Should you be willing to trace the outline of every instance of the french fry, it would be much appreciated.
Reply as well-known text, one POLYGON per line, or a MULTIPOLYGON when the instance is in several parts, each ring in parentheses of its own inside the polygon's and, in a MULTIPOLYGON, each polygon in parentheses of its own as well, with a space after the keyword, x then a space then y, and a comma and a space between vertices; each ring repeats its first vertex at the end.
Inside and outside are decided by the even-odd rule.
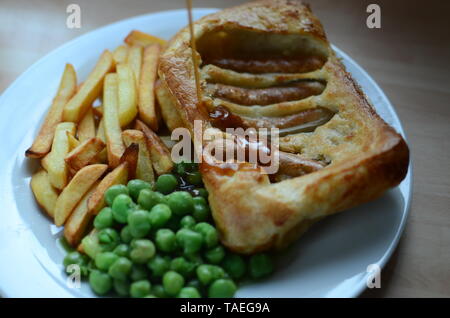
POLYGON ((180 116, 178 113, 170 95, 162 82, 158 80, 156 84, 155 92, 158 102, 162 117, 167 127, 172 131, 179 127, 183 127, 184 125, 180 116))
POLYGON ((58 193, 55 188, 51 185, 48 174, 44 169, 41 169, 33 175, 31 181, 31 185, 32 191, 39 205, 44 209, 47 214, 53 218, 54 214, 54 208, 58 197, 58 193))
POLYGON ((93 164, 85 167, 78 171, 69 183, 60 194, 55 204, 54 212, 55 224, 59 226, 63 225, 72 212, 75 207, 82 198, 97 180, 101 177, 108 167, 106 164, 93 164))
POLYGON ((137 83, 139 83, 141 69, 142 63, 143 48, 139 46, 134 46, 129 49, 129 53, 127 59, 127 63, 131 68, 132 69, 135 76, 136 82, 137 83))
POLYGON ((134 74, 132 68, 127 64, 117 64, 118 88, 119 110, 119 119, 121 127, 125 127, 134 120, 138 112, 137 103, 137 87, 134 74))
POLYGON ((139 115, 141 120, 148 125, 149 125, 152 130, 157 131, 158 129, 158 121, 155 104, 155 95, 154 91, 157 74, 158 60, 160 52, 160 46, 155 44, 145 48, 144 53, 144 60, 142 66, 141 75, 139 83, 139 94, 138 92, 139 100, 138 104, 139 110, 139 115))
POLYGON ((119 45, 113 52, 113 57, 116 64, 123 63, 125 63, 127 60, 129 48, 127 45, 119 45))
POLYGON ((66 104, 76 92, 77 84, 76 72, 71 64, 66 64, 64 72, 56 95, 40 129, 40 130, 31 147, 27 150, 25 154, 27 157, 38 158, 42 158, 50 151, 56 127, 62 120, 63 111, 66 104))
POLYGON ((69 140, 67 133, 74 135, 76 127, 74 123, 65 122, 59 123, 56 127, 52 146, 52 150, 42 159, 41 163, 44 168, 48 173, 50 181, 53 186, 58 189, 63 189, 66 185, 68 181, 68 168, 64 160, 65 156, 69 153, 70 149, 70 145, 69 140))
POLYGON ((94 162, 98 155, 105 147, 104 142, 99 139, 94 137, 84 141, 79 146, 75 148, 70 152, 69 152, 65 158, 66 164, 75 172, 88 165, 94 162))
POLYGON ((103 123, 105 134, 107 149, 108 159, 110 166, 114 168, 119 164, 121 156, 125 150, 121 136, 121 130, 118 112, 118 81, 117 74, 108 74, 105 79, 104 96, 104 110, 103 123))
POLYGON ((138 130, 133 130, 129 129, 122 132, 122 137, 124 142, 127 147, 134 143, 139 145, 138 162, 137 161, 136 176, 137 178, 151 183, 155 181, 155 180, 150 153, 147 147, 146 143, 145 138, 142 132, 138 130))
POLYGON ((88 228, 93 217, 88 208, 88 201, 98 186, 98 181, 91 188, 83 197, 74 209, 72 213, 65 223, 64 230, 64 236, 69 244, 72 246, 76 246, 81 240, 84 235, 85 235, 88 228))
POLYGON ((63 121, 79 122, 84 115, 95 100, 99 96, 101 92, 106 74, 114 70, 115 64, 112 54, 106 49, 101 56, 95 67, 86 80, 80 89, 68 102, 64 107, 63 116, 63 121))
POLYGON ((91 214, 96 215, 105 205, 104 195, 107 190, 112 186, 118 184, 126 184, 128 180, 128 172, 127 163, 124 162, 118 166, 112 171, 108 174, 102 179, 94 192, 88 201, 88 208, 91 214))
POLYGON ((158 44, 162 46, 166 45, 167 41, 163 39, 157 37, 137 30, 132 30, 125 39, 124 42, 131 46, 140 46, 145 47, 152 44, 158 44))
POLYGON ((94 114, 92 108, 90 108, 81 120, 77 128, 77 136, 79 141, 82 142, 91 138, 95 137, 96 132, 95 129, 95 123, 94 114))
POLYGON ((150 151, 150 155, 154 170, 159 175, 163 174, 168 173, 172 170, 174 165, 171 159, 171 155, 169 150, 164 143, 152 130, 141 121, 137 119, 136 124, 136 129, 141 130, 146 138, 147 147, 150 151))
MULTIPOLYGON (((106 144, 106 138, 104 130, 103 119, 102 117, 98 125, 96 138, 100 139, 101 140, 106 144)), ((100 163, 107 163, 108 159, 107 150, 106 148, 99 153, 97 157, 97 161, 100 163)))
POLYGON ((138 161, 139 148, 139 144, 132 143, 126 148, 124 153, 121 158, 120 162, 122 163, 127 162, 128 176, 131 180, 136 178, 136 173, 138 161))
POLYGON ((68 138, 69 146, 69 152, 73 150, 75 148, 80 144, 79 140, 75 137, 68 131, 66 131, 66 134, 68 138))
POLYGON ((107 149, 105 148, 101 151, 100 151, 93 162, 100 163, 105 163, 107 164, 108 162, 107 149))
POLYGON ((104 127, 103 121, 104 123, 103 117, 99 122, 97 129, 96 138, 97 138, 101 140, 105 143, 106 143, 106 139, 104 127))

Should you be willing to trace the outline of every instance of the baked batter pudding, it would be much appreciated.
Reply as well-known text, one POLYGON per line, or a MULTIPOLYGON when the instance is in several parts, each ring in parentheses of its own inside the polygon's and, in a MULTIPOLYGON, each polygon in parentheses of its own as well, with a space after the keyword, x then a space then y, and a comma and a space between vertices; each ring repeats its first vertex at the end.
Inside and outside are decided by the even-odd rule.
POLYGON ((162 114, 170 130, 183 125, 193 133, 195 120, 203 121, 203 129, 213 128, 222 133, 227 128, 279 128, 280 168, 275 174, 266 175, 259 166, 244 162, 237 165, 217 166, 201 162, 201 169, 215 221, 220 231, 222 243, 234 251, 247 254, 274 248, 281 248, 300 236, 310 225, 328 215, 345 210, 381 196, 386 190, 399 184, 406 174, 409 161, 409 150, 403 138, 379 117, 363 92, 336 56, 327 40, 322 26, 306 4, 290 0, 265 0, 254 2, 206 16, 193 24, 196 51, 192 54, 189 28, 185 28, 171 39, 161 57, 159 67, 160 82, 157 91, 162 114), (196 70, 199 75, 200 95, 196 88, 196 70))

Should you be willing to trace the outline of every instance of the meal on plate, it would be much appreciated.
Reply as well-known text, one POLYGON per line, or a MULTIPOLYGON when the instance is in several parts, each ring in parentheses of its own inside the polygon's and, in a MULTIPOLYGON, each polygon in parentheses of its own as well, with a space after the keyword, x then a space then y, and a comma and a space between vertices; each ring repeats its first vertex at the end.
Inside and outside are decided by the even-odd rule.
MULTIPOLYGON (((169 41, 135 30, 114 51, 105 50, 88 76, 80 82, 72 65, 66 64, 55 98, 32 145, 26 152, 26 156, 40 160, 41 167, 31 178, 31 187, 38 203, 57 226, 64 226, 64 238, 70 250, 64 260, 64 267, 69 274, 77 268, 96 294, 142 297, 233 297, 240 282, 267 277, 273 270, 271 253, 293 242, 314 223, 328 215, 345 210, 381 196, 386 190, 399 184, 406 175, 410 152, 403 138, 379 117, 365 95, 334 53, 317 18, 312 15, 309 6, 291 0, 264 0, 250 3, 209 15, 184 28, 169 41), (246 158, 222 162, 202 160, 203 153, 196 152, 197 160, 177 162, 171 155, 170 131, 183 127, 194 137, 198 121, 202 124, 200 133, 213 132, 216 141, 229 138, 229 128, 258 129, 279 129, 277 171, 269 173, 264 165, 246 158)), ((214 141, 204 138, 200 146, 206 148, 214 141)))

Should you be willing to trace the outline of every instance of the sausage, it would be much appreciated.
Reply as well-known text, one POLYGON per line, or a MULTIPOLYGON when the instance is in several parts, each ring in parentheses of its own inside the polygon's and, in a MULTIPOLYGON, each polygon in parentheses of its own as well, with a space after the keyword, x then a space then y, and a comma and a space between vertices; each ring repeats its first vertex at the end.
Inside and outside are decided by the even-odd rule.
POLYGON ((271 182, 279 182, 288 179, 301 176, 321 169, 326 166, 322 163, 314 160, 304 158, 299 155, 294 154, 280 151, 279 154, 279 168, 277 173, 270 175, 271 182))
POLYGON ((314 71, 322 67, 325 62, 324 59, 316 56, 301 56, 303 57, 287 58, 271 58, 257 59, 259 58, 251 59, 229 58, 217 58, 205 59, 204 64, 212 64, 227 69, 233 70, 239 72, 244 72, 256 74, 269 73, 302 73, 314 71))
POLYGON ((325 89, 325 85, 323 83, 316 81, 302 81, 286 86, 281 86, 255 89, 232 86, 221 84, 208 84, 206 88, 206 92, 214 97, 218 97, 237 104, 248 106, 255 105, 259 105, 263 106, 283 102, 303 99, 313 95, 319 95, 325 89))
POLYGON ((254 128, 280 128, 280 136, 293 133, 312 131, 318 126, 325 124, 327 122, 333 117, 334 113, 329 109, 322 107, 317 107, 305 110, 298 113, 287 116, 279 117, 268 117, 254 118, 239 116, 232 113, 226 107, 218 106, 209 115, 214 126, 224 130, 227 128, 242 128, 246 129, 251 127, 254 128))

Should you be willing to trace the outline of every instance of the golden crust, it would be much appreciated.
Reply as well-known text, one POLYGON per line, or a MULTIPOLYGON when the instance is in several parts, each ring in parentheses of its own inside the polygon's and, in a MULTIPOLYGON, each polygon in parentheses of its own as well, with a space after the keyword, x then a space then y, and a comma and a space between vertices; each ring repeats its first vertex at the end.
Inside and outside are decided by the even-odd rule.
MULTIPOLYGON (((285 246, 300 235, 313 223, 327 215, 345 210, 378 197, 388 189, 399 184, 406 174, 409 162, 409 151, 404 139, 379 117, 360 88, 336 56, 328 43, 320 22, 312 14, 308 6, 297 1, 283 0, 264 0, 229 9, 208 16, 194 23, 196 40, 216 30, 243 30, 261 34, 275 34, 286 37, 301 36, 309 43, 313 43, 310 49, 327 56, 323 67, 307 76, 327 82, 323 93, 292 103, 292 112, 303 108, 326 107, 335 113, 331 120, 316 128, 313 132, 293 134, 280 138, 280 150, 301 154, 304 158, 329 162, 325 168, 311 173, 272 184, 267 176, 254 169, 239 169, 230 173, 202 164, 201 166, 204 182, 210 194, 209 199, 215 220, 221 233, 221 241, 235 252, 248 253, 285 246)), ((193 66, 189 41, 189 32, 187 28, 180 31, 169 43, 160 60, 159 74, 167 93, 171 95, 178 113, 185 126, 192 130, 194 120, 199 119, 204 121, 206 127, 210 125, 208 113, 208 96, 202 96, 203 103, 198 103, 195 86, 193 66)), ((241 75, 225 70, 226 76, 246 76, 258 83, 263 82, 247 74, 241 75)), ((286 108, 279 105, 270 105, 275 113, 283 112, 286 108)), ((289 46, 294 43, 287 40, 289 46)))

